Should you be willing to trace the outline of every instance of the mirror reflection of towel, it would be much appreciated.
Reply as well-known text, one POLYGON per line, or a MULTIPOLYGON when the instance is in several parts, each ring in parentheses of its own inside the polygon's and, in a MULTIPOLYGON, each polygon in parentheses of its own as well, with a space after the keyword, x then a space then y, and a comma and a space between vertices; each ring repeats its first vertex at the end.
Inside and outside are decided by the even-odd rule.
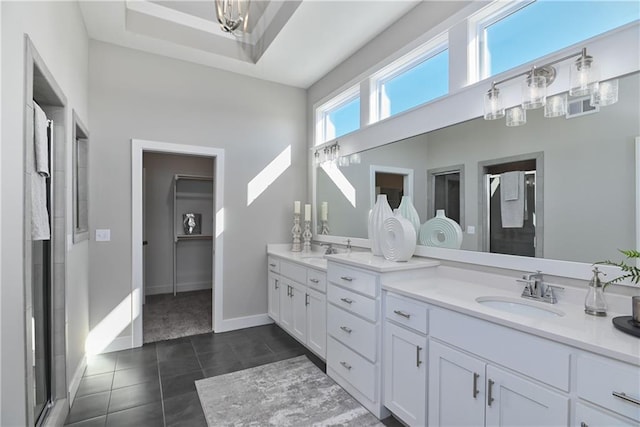
POLYGON ((50 226, 49 215, 47 207, 46 184, 46 180, 49 176, 49 145, 47 127, 47 117, 43 110, 34 101, 34 116, 33 161, 29 170, 31 177, 31 212, 32 240, 50 240, 50 226))
POLYGON ((525 202, 524 175, 524 171, 516 171, 512 172, 507 172, 500 175, 500 193, 502 228, 522 228, 524 224, 524 206, 525 202))

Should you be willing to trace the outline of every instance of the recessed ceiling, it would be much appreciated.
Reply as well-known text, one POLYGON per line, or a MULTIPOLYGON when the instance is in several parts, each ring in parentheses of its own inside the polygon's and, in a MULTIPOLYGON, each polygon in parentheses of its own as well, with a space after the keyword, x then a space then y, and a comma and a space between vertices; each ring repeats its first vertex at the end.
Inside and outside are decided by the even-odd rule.
POLYGON ((117 0, 113 1, 80 1, 80 6, 90 38, 147 52, 153 53, 298 87, 307 88, 418 4, 419 0, 326 1, 320 0, 290 0, 252 1, 249 16, 249 33, 239 39, 221 30, 215 17, 214 1, 117 0))

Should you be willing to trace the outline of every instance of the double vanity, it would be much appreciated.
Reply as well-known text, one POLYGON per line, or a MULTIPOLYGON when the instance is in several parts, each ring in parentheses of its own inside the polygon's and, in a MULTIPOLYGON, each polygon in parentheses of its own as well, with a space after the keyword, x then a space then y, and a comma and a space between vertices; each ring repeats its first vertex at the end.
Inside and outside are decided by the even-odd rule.
POLYGON ((557 305, 521 299, 522 285, 513 277, 442 265, 438 261, 415 257, 407 263, 389 262, 366 251, 335 254, 290 252, 290 245, 268 245, 269 313, 273 320, 328 363, 326 373, 380 419, 391 413, 408 425, 505 425, 638 426, 640 422, 640 340, 616 330, 610 317, 625 314, 613 295, 609 317, 600 318, 586 315, 582 309, 586 290, 570 287, 557 291, 557 305))

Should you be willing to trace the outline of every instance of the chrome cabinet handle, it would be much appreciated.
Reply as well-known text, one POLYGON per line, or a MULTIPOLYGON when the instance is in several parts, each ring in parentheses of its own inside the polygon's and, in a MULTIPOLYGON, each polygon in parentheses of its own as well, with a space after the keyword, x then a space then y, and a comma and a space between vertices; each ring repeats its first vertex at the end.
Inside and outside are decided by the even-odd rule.
POLYGON ((640 406, 640 400, 637 399, 626 395, 624 392, 618 392, 614 391, 613 390, 612 395, 616 397, 626 401, 640 406))
POLYGON ((308 306, 309 304, 309 294, 305 294, 305 306, 308 306))
POLYGON ((340 326, 340 329, 350 334, 352 331, 352 329, 348 327, 344 326, 340 326))
POLYGON ((420 359, 420 352, 422 349, 422 347, 418 346, 416 346, 416 366, 419 367, 422 363, 422 361, 420 359))
POLYGON ((275 283, 275 289, 279 289, 279 282, 276 278, 275 283))
POLYGON ((473 375, 473 389, 472 394, 474 399, 476 398, 479 392, 477 386, 477 382, 480 375, 474 372, 473 375))
POLYGON ((581 422, 580 425, 580 427, 589 427, 588 424, 584 423, 586 422, 581 422))
POLYGON ((394 310, 394 313, 407 319, 410 319, 410 314, 407 313, 403 311, 399 310, 394 310))
POLYGON ((313 283, 319 283, 319 280, 314 278, 310 278, 312 279, 308 279, 313 283))
POLYGON ((354 280, 352 277, 346 276, 341 276, 341 279, 346 281, 350 282, 354 280))
POLYGON ((348 298, 341 298, 341 302, 342 301, 348 304, 352 304, 354 301, 348 298))
POLYGON ((277 264, 273 263, 268 264, 271 266, 269 267, 274 267, 275 269, 276 265, 277 264))
POLYGON ((339 363, 345 368, 348 370, 351 370, 352 368, 352 366, 346 362, 342 361, 339 363))
POLYGON ((495 383, 493 380, 489 379, 488 382, 487 402, 487 405, 490 406, 494 400, 493 396, 492 395, 492 390, 493 386, 495 383))

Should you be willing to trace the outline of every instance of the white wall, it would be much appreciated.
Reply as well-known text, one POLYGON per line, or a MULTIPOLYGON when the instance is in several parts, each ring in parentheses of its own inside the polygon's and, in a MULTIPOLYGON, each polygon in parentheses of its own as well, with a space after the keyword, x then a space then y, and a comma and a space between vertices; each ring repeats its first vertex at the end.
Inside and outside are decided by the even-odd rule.
MULTIPOLYGON (((131 293, 131 138, 221 148, 225 150, 224 263, 223 320, 266 314, 266 243, 290 240, 290 213, 293 199, 304 200, 306 181, 306 128, 305 91, 99 42, 90 43, 90 100, 92 143, 90 177, 92 232, 95 227, 111 229, 111 242, 92 243, 90 262, 91 279, 90 324, 93 329, 131 293), (247 207, 247 183, 289 146, 291 150, 291 165, 251 205, 247 207)), ((121 337, 130 336, 130 312, 117 320, 112 329, 122 329, 121 337)))
MULTIPOLYGON (((76 2, 2 2, 2 142, 0 150, 2 206, 12 208, 3 210, 0 224, 2 264, 0 287, 1 299, 0 315, 1 327, 0 340, 2 348, 1 375, 0 425, 17 426, 26 424, 26 399, 24 293, 23 268, 23 183, 24 63, 25 33, 29 35, 34 45, 67 98, 69 108, 74 108, 83 121, 89 127, 87 94, 88 84, 88 37, 76 2)), ((73 246, 67 255, 67 293, 71 298, 67 303, 67 342, 68 346, 67 375, 72 375, 83 355, 84 340, 88 329, 87 294, 88 273, 85 262, 88 252, 88 243, 73 246)), ((71 182, 71 132, 66 135, 67 153, 67 183, 71 182)), ((67 232, 71 232, 71 188, 67 185, 67 232)), ((68 110, 66 128, 71 129, 71 109, 68 110)))
MULTIPOLYGON (((149 243, 145 248, 145 295, 173 292, 173 245, 174 231, 173 216, 174 212, 173 199, 173 182, 175 174, 186 174, 206 176, 213 176, 213 159, 204 157, 166 154, 160 153, 145 153, 143 157, 143 165, 145 169, 145 226, 146 230, 145 239, 149 243)), ((178 242, 177 266, 178 274, 178 291, 206 287, 211 288, 212 278, 212 241, 201 240, 178 242)), ((212 224, 213 187, 211 183, 207 183, 211 190, 211 199, 188 200, 197 206, 195 212, 202 213, 203 234, 211 234, 211 230, 204 230, 206 225, 212 224)), ((184 211, 178 211, 179 222, 184 211)))

